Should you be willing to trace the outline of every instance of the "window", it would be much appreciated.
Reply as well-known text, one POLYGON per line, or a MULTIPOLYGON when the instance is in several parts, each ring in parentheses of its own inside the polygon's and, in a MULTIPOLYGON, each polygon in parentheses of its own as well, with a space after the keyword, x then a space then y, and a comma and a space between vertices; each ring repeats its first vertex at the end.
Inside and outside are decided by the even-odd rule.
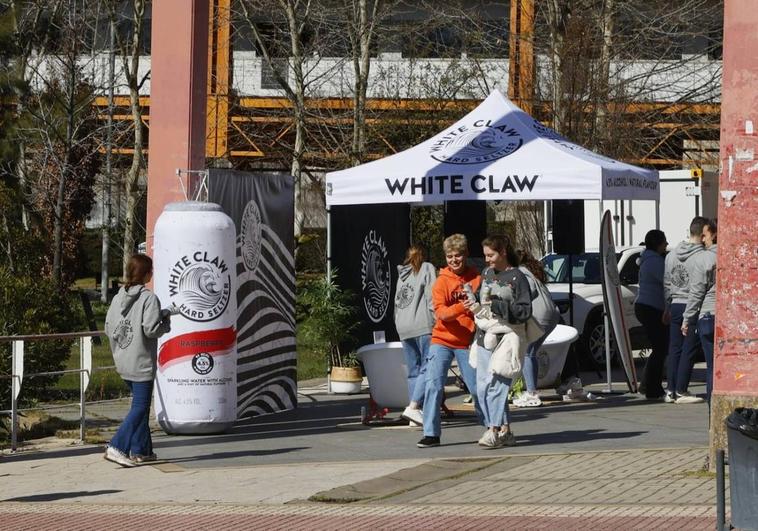
MULTIPOLYGON (((572 281, 576 283, 593 284, 597 284, 601 283, 602 266, 599 253, 594 252, 590 253, 584 253, 571 256, 572 281)), ((543 260, 548 281, 548 283, 568 283, 568 255, 555 254, 546 256, 543 260)))
POLYGON ((619 274, 620 279, 622 284, 626 285, 637 284, 639 283, 639 267, 638 263, 639 253, 634 253, 628 258, 619 274))

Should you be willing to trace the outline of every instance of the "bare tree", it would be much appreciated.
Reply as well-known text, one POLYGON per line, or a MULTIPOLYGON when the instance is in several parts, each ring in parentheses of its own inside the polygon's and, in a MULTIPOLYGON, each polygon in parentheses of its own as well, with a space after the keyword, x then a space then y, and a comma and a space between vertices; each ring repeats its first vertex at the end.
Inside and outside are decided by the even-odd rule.
POLYGON ((308 113, 307 100, 310 93, 330 74, 320 69, 321 53, 324 49, 322 37, 333 39, 335 35, 323 29, 331 24, 327 6, 312 0, 241 0, 240 4, 242 20, 251 33, 253 41, 265 64, 291 104, 291 115, 294 127, 294 141, 287 148, 291 156, 291 172, 295 180, 295 203, 294 232, 296 245, 300 242, 305 224, 304 177, 309 173, 306 168, 305 158, 308 135, 308 113))
POLYGON ((64 278, 64 260, 75 261, 75 242, 83 228, 83 221, 92 205, 92 186, 97 167, 97 129, 92 108, 94 93, 88 62, 86 35, 91 31, 94 13, 91 6, 84 6, 73 0, 46 1, 19 4, 19 20, 29 24, 29 29, 40 29, 40 34, 20 35, 22 44, 18 67, 23 68, 24 78, 30 90, 22 96, 23 115, 18 137, 24 142, 21 176, 29 181, 24 184, 30 202, 52 233, 53 251, 51 273, 56 284, 61 287, 71 278, 64 278))
POLYGON ((147 0, 130 0, 127 5, 127 13, 121 13, 121 7, 125 4, 118 0, 108 0, 107 4, 111 26, 117 28, 128 28, 128 32, 114 31, 116 47, 120 58, 122 71, 129 94, 130 110, 133 127, 133 151, 130 165, 123 184, 126 201, 124 220, 122 274, 126 276, 126 266, 135 246, 135 234, 137 221, 137 208, 141 195, 139 180, 145 167, 144 148, 144 128, 142 111, 139 99, 141 87, 149 77, 149 73, 141 76, 139 71, 140 57, 144 35, 144 19, 147 0))

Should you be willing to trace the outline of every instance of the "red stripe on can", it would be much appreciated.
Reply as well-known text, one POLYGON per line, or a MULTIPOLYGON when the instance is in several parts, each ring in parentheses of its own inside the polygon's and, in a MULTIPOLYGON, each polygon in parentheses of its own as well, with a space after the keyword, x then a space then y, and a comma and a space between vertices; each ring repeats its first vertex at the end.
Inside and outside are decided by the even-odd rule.
POLYGON ((236 332, 232 326, 228 328, 208 330, 183 334, 172 338, 161 345, 158 357, 158 368, 162 370, 171 365, 202 352, 212 355, 219 355, 228 354, 235 344, 236 340, 236 332))

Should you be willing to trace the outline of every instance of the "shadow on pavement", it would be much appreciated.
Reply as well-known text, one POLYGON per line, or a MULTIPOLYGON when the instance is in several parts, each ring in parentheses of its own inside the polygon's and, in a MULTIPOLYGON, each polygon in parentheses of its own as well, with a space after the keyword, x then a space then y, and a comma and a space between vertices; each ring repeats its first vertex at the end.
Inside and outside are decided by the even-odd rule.
POLYGON ((68 447, 61 449, 16 453, 18 454, 6 454, 2 456, 2 460, 25 461, 41 459, 72 457, 94 454, 104 453, 104 446, 85 446, 83 447, 68 447))
POLYGON ((121 490, 111 490, 86 491, 64 492, 41 494, 9 498, 1 501, 8 502, 49 502, 63 499, 90 496, 97 496, 106 494, 110 494, 122 492, 121 490))
POLYGON ((168 463, 183 463, 207 460, 213 460, 232 459, 242 457, 258 457, 281 454, 311 449, 308 447, 291 447, 289 448, 282 448, 270 450, 255 450, 212 453, 203 455, 180 458, 172 458, 167 460, 168 463))
POLYGON ((573 430, 518 436, 518 442, 519 446, 525 446, 540 445, 560 443, 571 443, 586 442, 591 440, 608 439, 623 439, 635 437, 648 433, 647 431, 608 432, 602 429, 587 429, 583 430, 573 430))

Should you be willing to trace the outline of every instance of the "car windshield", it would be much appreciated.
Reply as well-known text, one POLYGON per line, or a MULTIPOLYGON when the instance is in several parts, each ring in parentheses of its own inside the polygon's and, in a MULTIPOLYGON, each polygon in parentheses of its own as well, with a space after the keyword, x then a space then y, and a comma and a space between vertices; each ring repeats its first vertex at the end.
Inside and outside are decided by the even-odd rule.
MULTIPOLYGON (((571 262, 572 278, 574 283, 597 284, 601 283, 601 277, 602 267, 599 252, 590 252, 575 255, 571 255, 571 262)), ((569 281, 568 274, 568 255, 562 254, 551 254, 546 256, 542 260, 546 274, 548 283, 566 283, 569 281)), ((617 253, 617 260, 621 255, 617 253)))

